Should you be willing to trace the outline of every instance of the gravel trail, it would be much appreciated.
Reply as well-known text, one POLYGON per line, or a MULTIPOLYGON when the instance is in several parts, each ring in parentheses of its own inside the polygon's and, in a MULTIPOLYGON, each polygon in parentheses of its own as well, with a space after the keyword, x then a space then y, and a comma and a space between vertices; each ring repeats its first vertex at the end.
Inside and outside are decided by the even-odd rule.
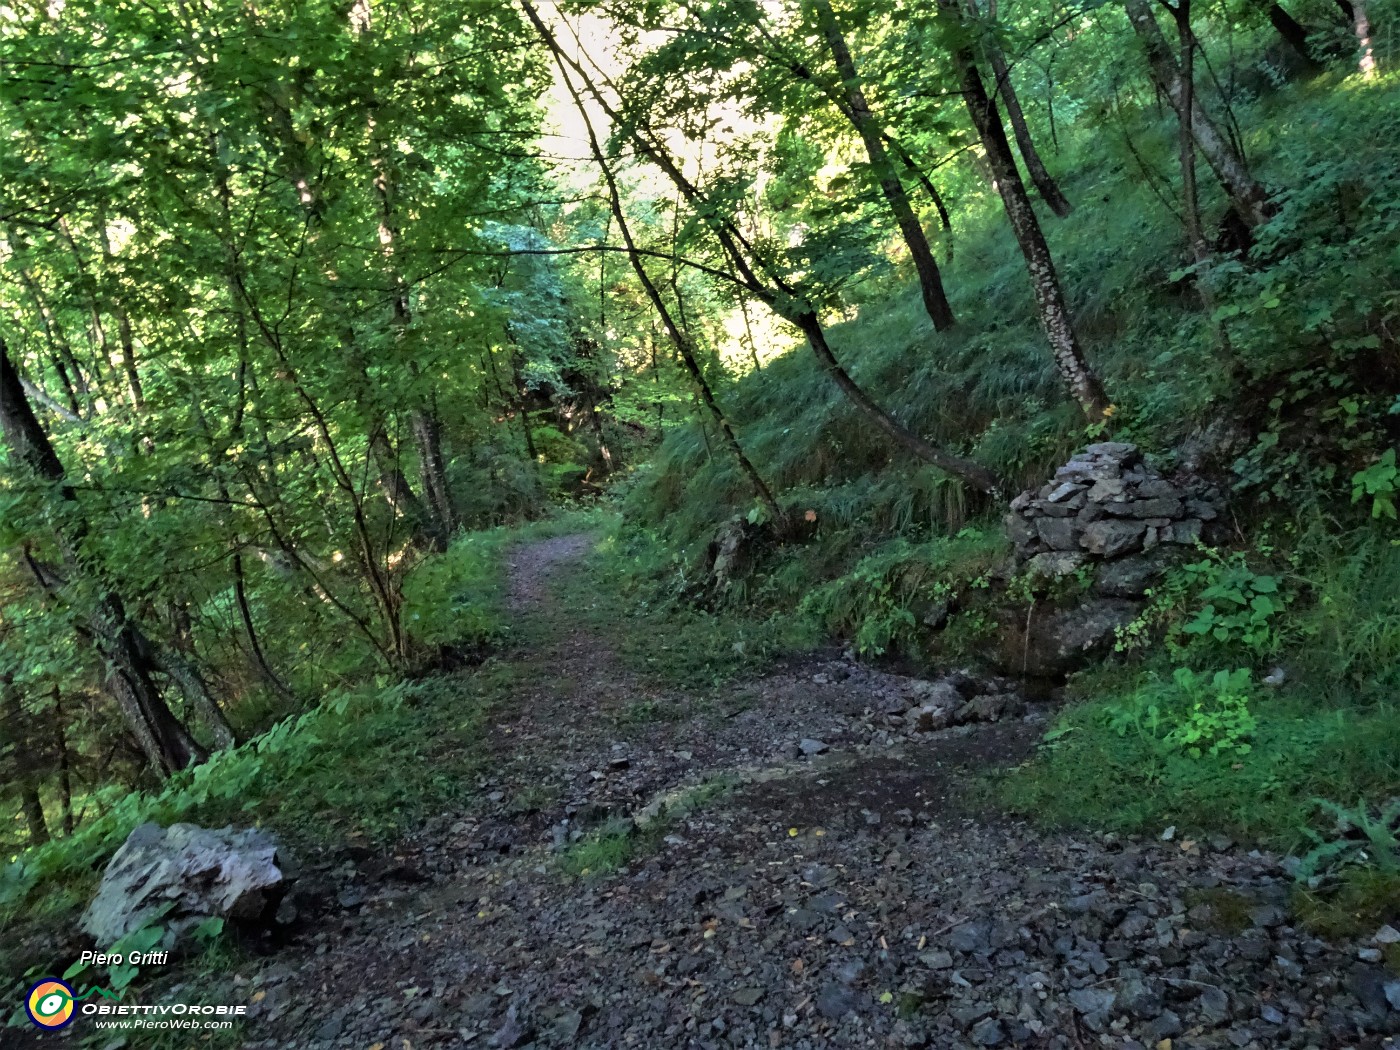
POLYGON ((986 809, 977 774, 1028 757, 1044 729, 1044 710, 933 732, 913 733, 900 714, 923 684, 828 655, 737 685, 717 699, 655 688, 619 665, 607 643, 570 622, 551 602, 591 540, 569 535, 519 547, 511 555, 510 607, 521 622, 518 685, 491 726, 494 761, 472 808, 431 821, 386 857, 346 852, 326 886, 324 908, 277 954, 248 964, 237 978, 255 1001, 248 1047, 263 1048, 612 1047, 920 1047, 1145 1048, 1157 1050, 1383 1047, 1400 1028, 1400 987, 1381 963, 1383 943, 1325 943, 1293 924, 1280 859, 1226 842, 1049 833, 986 809), (567 875, 559 863, 602 829, 620 830, 641 814, 634 855, 615 872, 567 875))

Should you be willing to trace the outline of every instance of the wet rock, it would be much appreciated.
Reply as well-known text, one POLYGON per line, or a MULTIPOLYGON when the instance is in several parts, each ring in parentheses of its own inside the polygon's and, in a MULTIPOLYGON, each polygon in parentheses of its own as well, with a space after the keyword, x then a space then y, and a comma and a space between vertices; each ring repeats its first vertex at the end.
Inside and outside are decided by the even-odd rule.
POLYGON ((1015 609, 1002 619, 1000 658, 1003 667, 1010 672, 1035 676, 1050 676, 1078 668, 1111 649, 1117 628, 1131 622, 1137 615, 1138 605, 1122 599, 1095 598, 1068 608, 1035 609, 1027 621, 1024 611, 1015 609))

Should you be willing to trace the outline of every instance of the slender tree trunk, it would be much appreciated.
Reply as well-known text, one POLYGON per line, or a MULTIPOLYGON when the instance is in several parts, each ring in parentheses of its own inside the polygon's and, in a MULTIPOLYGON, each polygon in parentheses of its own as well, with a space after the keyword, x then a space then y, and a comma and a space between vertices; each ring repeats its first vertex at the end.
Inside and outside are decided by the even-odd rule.
POLYGON ((58 760, 58 782, 64 834, 71 835, 75 829, 74 813, 72 803, 72 781, 70 756, 63 719, 61 693, 58 687, 54 685, 52 692, 54 715, 53 723, 58 760))
MULTIPOLYGON (((1187 237, 1194 261, 1198 264, 1202 263, 1210 256, 1210 249, 1205 237, 1199 208, 1195 144, 1193 124, 1195 38, 1191 28, 1191 0, 1178 0, 1172 14, 1177 23, 1181 52, 1180 63, 1186 95, 1184 107, 1185 119, 1179 121, 1179 153, 1182 172, 1182 208, 1187 237)), ((1203 305, 1210 310, 1209 296, 1198 273, 1196 283, 1203 305)))
POLYGON ((51 838, 45 817, 41 800, 37 787, 34 783, 27 781, 20 784, 21 803, 28 830, 30 847, 45 845, 51 838))
MULTIPOLYGON (((996 89, 992 96, 1001 100, 1012 128, 1016 145, 1031 180, 1041 197, 1056 215, 1063 218, 1071 213, 1072 207, 1045 166, 1032 137, 1010 74, 1010 69, 1004 53, 995 40, 987 36, 983 41, 983 48, 995 77, 996 89)), ((988 13, 993 20, 997 15, 996 0, 988 0, 988 13)), ((976 10, 975 0, 972 7, 976 10)))
POLYGON ((845 110, 861 138, 874 176, 909 250, 918 275, 923 302, 936 330, 945 331, 956 323, 944 289, 940 272, 925 233, 913 210, 900 177, 886 150, 883 133, 860 86, 860 78, 848 46, 828 0, 812 0, 819 26, 845 87, 845 110))
MULTIPOLYGON (((129 315, 124 306, 114 297, 108 304, 112 314, 117 320, 122 369, 126 380, 127 394, 137 415, 145 413, 145 396, 137 365, 132 327, 129 315)), ((97 230, 104 260, 110 268, 114 258, 107 230, 105 209, 99 207, 97 218, 97 230)))
MULTIPOLYGON (((906 169, 920 184, 934 206, 939 217, 941 227, 945 233, 951 235, 951 217, 944 198, 927 173, 922 169, 909 152, 898 140, 886 135, 885 141, 900 159, 906 169)), ((950 261, 953 255, 951 237, 948 238, 948 256, 950 261)))
MULTIPOLYGON (((432 398, 428 397, 410 413, 410 424, 418 453, 420 478, 426 506, 433 519, 433 531, 444 548, 455 527, 453 509, 441 440, 441 424, 432 398)), ((390 272, 394 330, 401 339, 412 320, 407 289, 403 275, 393 261, 400 232, 396 207, 397 177, 388 159, 389 151, 371 116, 370 121, 371 139, 379 139, 372 162, 374 173, 373 184, 380 203, 380 239, 383 255, 390 272)), ((417 377, 417 366, 410 362, 408 367, 412 376, 417 377)))
POLYGON ((1189 123, 1200 151, 1243 220, 1251 228, 1268 221, 1272 210, 1266 191, 1250 174, 1241 155, 1204 111, 1187 84, 1147 0, 1124 0, 1127 13, 1146 55, 1150 73, 1158 89, 1168 97, 1181 123, 1189 123))
POLYGON ((409 418, 420 460, 420 477, 425 498, 430 508, 434 522, 434 532, 441 537, 440 543, 444 551, 455 526, 455 516, 447 480, 446 463, 442 448, 441 423, 436 410, 435 399, 431 398, 428 406, 414 411, 409 418))
POLYGON ((254 663, 265 683, 284 699, 294 699, 293 692, 274 671, 264 652, 256 630, 247 593, 246 583, 241 552, 235 551, 231 558, 231 567, 234 580, 234 595, 240 618, 254 663))
POLYGON ((1040 319, 1058 369, 1072 396, 1091 420, 1103 420, 1110 404, 1099 379, 1082 354, 1052 256, 1022 181, 996 105, 988 96, 970 48, 962 47, 953 55, 966 104, 983 146, 987 162, 1027 266, 1040 319))
POLYGON ((412 543, 422 549, 441 552, 446 549, 447 538, 436 532, 432 515, 426 510, 400 466, 398 453, 390 441, 383 426, 375 423, 369 437, 369 452, 375 466, 378 485, 392 511, 407 523, 412 543))
MULTIPOLYGON (((149 655, 155 648, 127 617, 120 597, 95 580, 97 587, 89 615, 91 635, 107 666, 106 688, 121 709, 129 727, 154 768, 163 773, 173 772, 205 758, 205 752, 171 711, 153 679, 149 655)), ((81 550, 88 528, 74 491, 68 483, 62 463, 30 407, 4 341, 0 338, 0 424, 13 458, 52 486, 57 530, 71 581, 86 573, 81 550)))

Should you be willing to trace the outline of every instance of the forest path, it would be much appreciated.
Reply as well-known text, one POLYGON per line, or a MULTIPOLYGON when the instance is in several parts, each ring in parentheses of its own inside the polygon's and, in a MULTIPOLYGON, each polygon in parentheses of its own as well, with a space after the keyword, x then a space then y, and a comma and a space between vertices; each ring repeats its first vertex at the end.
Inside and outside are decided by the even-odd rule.
MULTIPOLYGON (((889 677, 841 660, 815 659, 706 696, 656 686, 623 667, 609 646, 552 599, 570 584, 591 539, 570 535, 520 546, 509 554, 516 643, 495 670, 508 685, 490 720, 492 758, 473 806, 427 825, 386 858, 347 854, 323 916, 251 975, 256 1007, 245 1046, 261 1048, 592 1047, 827 1047, 1244 1048, 1381 1046, 1400 992, 1371 954, 1322 942, 1289 924, 1289 882, 1274 858, 1215 843, 1050 834, 979 807, 978 773, 1025 756, 1045 727, 1038 717, 891 740, 872 737, 860 713, 879 705, 889 677), (672 803, 642 832, 630 818, 660 796, 672 803), (826 751, 802 756, 799 741, 820 741, 826 751), (582 867, 620 863, 616 870, 580 875, 582 867)), ((686 641, 656 634, 657 649, 686 641)))

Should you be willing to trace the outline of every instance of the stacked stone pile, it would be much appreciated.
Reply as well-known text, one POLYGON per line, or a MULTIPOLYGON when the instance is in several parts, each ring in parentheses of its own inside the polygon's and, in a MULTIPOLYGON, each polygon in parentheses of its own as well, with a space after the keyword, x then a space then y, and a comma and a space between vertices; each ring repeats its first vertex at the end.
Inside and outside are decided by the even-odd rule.
POLYGON ((1219 514, 1217 493, 1200 481, 1180 483, 1169 480, 1145 463, 1137 446, 1128 443, 1106 442, 1091 445, 1055 471, 1054 479, 1039 489, 1026 491, 1012 501, 1005 523, 1019 563, 1029 563, 1031 571, 1052 576, 1063 575, 1092 560, 1107 561, 1169 545, 1194 545, 1219 514))

